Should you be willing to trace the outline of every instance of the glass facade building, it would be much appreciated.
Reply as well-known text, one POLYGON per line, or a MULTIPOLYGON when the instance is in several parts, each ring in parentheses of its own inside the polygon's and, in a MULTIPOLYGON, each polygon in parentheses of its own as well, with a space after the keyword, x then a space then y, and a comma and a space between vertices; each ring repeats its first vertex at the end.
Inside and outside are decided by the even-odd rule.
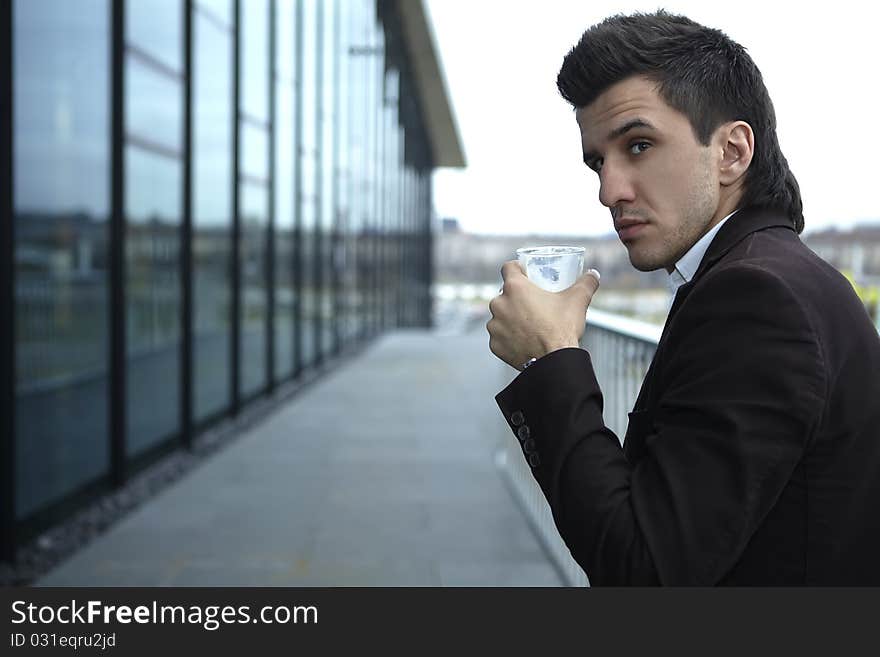
POLYGON ((0 412, 3 559, 12 559, 17 547, 84 504, 123 484, 133 473, 172 450, 187 448, 196 434, 388 329, 430 325, 431 169, 465 164, 422 2, 409 0, 11 0, 0 4, 0 412))

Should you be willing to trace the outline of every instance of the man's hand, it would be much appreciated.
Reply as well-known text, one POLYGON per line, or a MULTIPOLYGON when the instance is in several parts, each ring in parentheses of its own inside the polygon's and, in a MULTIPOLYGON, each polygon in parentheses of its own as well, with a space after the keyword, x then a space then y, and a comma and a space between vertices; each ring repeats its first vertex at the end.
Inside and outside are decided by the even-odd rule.
POLYGON ((577 347, 584 330, 586 311, 599 285, 599 274, 593 269, 583 275, 570 287, 560 292, 554 293, 543 290, 529 280, 522 271, 517 261, 513 260, 503 264, 501 271, 504 282, 501 293, 490 302, 489 309, 493 318, 487 323, 490 350, 499 358, 519 371, 530 358, 539 358, 553 351, 568 347, 577 347))

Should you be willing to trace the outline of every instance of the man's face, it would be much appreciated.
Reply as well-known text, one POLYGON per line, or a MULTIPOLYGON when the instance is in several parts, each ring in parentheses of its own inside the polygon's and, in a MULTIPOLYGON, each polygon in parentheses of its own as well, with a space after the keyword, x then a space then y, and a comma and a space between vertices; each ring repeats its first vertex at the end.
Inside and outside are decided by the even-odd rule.
POLYGON ((670 271, 693 244, 723 217, 717 217, 720 191, 717 162, 712 155, 717 149, 699 144, 686 116, 666 104, 656 91, 656 83, 641 77, 633 77, 611 86, 591 104, 577 110, 576 115, 581 134, 585 163, 598 173, 600 180, 600 202, 611 210, 615 229, 628 251, 631 264, 640 271, 651 271, 662 267, 670 271))

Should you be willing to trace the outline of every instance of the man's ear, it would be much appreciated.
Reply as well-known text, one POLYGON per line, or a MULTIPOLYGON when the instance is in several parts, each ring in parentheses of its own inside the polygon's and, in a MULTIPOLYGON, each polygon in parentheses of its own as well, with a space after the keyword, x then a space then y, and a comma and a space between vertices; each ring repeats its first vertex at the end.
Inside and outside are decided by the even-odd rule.
POLYGON ((715 135, 719 138, 722 151, 722 156, 719 165, 719 180, 722 185, 727 186, 733 185, 742 180, 751 163, 754 152, 754 134, 750 125, 742 120, 723 124, 715 135))

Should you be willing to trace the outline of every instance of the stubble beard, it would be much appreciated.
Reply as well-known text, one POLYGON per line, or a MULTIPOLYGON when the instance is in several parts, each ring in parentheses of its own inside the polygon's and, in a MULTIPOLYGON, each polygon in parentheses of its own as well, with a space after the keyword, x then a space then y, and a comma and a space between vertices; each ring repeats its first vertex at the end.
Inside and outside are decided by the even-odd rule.
POLYGON ((661 235, 660 245, 646 252, 639 253, 632 248, 628 249, 630 261, 634 268, 642 272, 649 272, 663 268, 669 271, 693 246, 707 231, 717 209, 719 200, 716 194, 717 188, 708 174, 709 154, 707 149, 702 152, 699 165, 692 179, 694 183, 689 191, 680 219, 669 231, 661 235))

